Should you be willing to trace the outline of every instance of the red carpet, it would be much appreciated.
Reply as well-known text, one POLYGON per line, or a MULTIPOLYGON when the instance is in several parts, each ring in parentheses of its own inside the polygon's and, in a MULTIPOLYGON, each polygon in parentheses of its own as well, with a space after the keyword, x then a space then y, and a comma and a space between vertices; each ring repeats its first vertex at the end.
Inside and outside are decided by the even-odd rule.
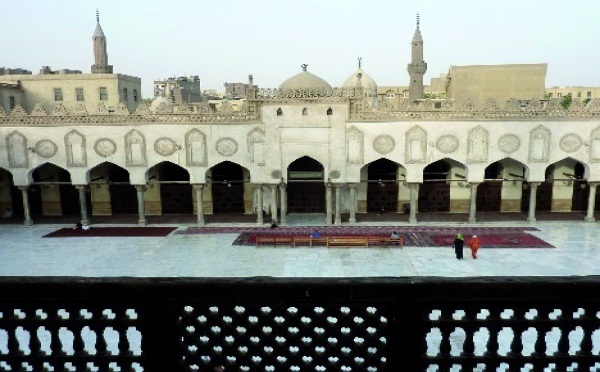
POLYGON ((61 237, 164 237, 168 235, 176 229, 176 227, 94 227, 88 230, 76 230, 72 228, 62 228, 46 235, 42 237, 50 238, 61 237))

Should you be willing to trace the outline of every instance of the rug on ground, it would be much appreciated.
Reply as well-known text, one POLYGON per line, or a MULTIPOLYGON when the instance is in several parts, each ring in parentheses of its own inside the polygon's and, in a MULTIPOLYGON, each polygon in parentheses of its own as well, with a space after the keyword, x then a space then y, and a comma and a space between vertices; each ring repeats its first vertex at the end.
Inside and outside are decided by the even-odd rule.
POLYGON ((94 227, 88 230, 68 228, 62 228, 53 232, 43 236, 45 238, 68 237, 164 237, 168 235, 176 229, 176 227, 94 227))
POLYGON ((183 230, 179 230, 174 234, 204 234, 235 233, 240 234, 235 240, 233 245, 255 245, 257 235, 266 236, 270 235, 283 236, 307 236, 317 228, 323 236, 389 236, 393 230, 405 239, 405 246, 411 247, 451 247, 457 233, 462 233, 468 243, 472 235, 476 235, 481 239, 482 248, 554 248, 554 246, 535 236, 528 233, 528 231, 540 231, 534 227, 487 227, 467 226, 461 227, 423 226, 303 226, 280 227, 273 230, 267 227, 227 227, 190 227, 183 230))

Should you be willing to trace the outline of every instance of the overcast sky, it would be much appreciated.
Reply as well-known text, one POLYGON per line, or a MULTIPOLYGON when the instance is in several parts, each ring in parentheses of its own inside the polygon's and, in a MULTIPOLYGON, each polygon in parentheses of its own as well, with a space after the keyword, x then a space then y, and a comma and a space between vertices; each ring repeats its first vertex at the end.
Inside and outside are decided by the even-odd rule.
POLYGON ((107 38, 109 59, 115 72, 141 77, 144 97, 151 97, 153 80, 177 76, 200 75, 202 89, 222 89, 223 82, 246 82, 250 72, 260 87, 278 87, 281 82, 301 71, 300 64, 307 63, 309 71, 338 87, 357 67, 357 57, 362 57, 363 70, 374 78, 378 85, 408 85, 406 66, 410 59, 410 44, 415 28, 416 13, 420 12, 424 49, 424 58, 428 65, 425 82, 447 71, 450 65, 529 63, 548 63, 546 86, 562 85, 600 86, 600 0, 565 1, 553 0, 421 0, 417 1, 383 0, 144 0, 36 0, 20 1, 0 0, 2 19, 0 25, 0 67, 22 67, 37 73, 44 64, 56 69, 69 68, 89 73, 93 62, 92 37, 95 27, 95 10, 99 8, 101 25, 107 38))

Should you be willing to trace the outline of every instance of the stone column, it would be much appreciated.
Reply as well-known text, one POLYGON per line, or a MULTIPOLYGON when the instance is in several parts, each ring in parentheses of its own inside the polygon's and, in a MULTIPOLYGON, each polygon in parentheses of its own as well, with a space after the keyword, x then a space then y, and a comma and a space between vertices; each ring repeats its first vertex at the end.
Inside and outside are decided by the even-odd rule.
POLYGON ((284 226, 287 225, 287 197, 286 184, 282 182, 281 182, 279 186, 280 194, 280 206, 281 210, 280 225, 284 226))
POLYGON ((144 194, 146 187, 145 185, 135 185, 136 191, 137 189, 138 212, 139 216, 138 225, 146 225, 147 223, 145 215, 145 211, 144 194))
POLYGON ((19 186, 18 188, 21 190, 22 194, 23 203, 24 217, 24 225, 28 226, 32 226, 33 225, 33 221, 31 218, 30 208, 29 204, 28 195, 28 186, 19 186))
POLYGON ((259 184, 254 187, 256 187, 257 195, 257 205, 258 203, 257 210, 257 225, 263 225, 264 221, 263 210, 263 184, 259 184))
POLYGON ((326 189, 326 212, 325 225, 331 225, 332 219, 332 209, 331 205, 332 199, 332 186, 329 182, 325 185, 326 189))
POLYGON ((277 204, 277 187, 278 187, 275 183, 274 185, 270 185, 271 189, 271 219, 276 222, 278 221, 277 204))
POLYGON ((530 183, 529 184, 530 190, 529 211, 527 221, 532 223, 536 222, 535 214, 536 206, 536 196, 537 188, 540 184, 540 182, 532 182, 530 183))
POLYGON ((196 204, 197 218, 197 222, 196 220, 197 225, 204 225, 205 223, 204 209, 203 202, 203 193, 205 186, 204 184, 195 184, 193 187, 195 191, 196 195, 196 204))
POLYGON ((342 184, 336 184, 335 187, 336 191, 335 196, 335 222, 334 220, 335 225, 341 225, 341 196, 342 184))
POLYGON ((350 212, 349 223, 351 224, 355 224, 356 222, 356 184, 349 184, 350 192, 350 212))
POLYGON ((587 214, 585 218, 585 222, 594 222, 595 220, 594 214, 596 199, 596 192, 598 183, 593 182, 589 182, 588 184, 589 188, 589 194, 588 201, 587 214))
POLYGON ((80 207, 81 217, 81 224, 84 225, 89 225, 88 213, 87 208, 86 189, 86 185, 75 185, 76 189, 78 190, 80 207))
POLYGON ((469 183, 470 187, 470 197, 469 212, 468 223, 473 223, 477 222, 476 219, 476 203, 477 189, 479 185, 479 183, 469 183))
POLYGON ((417 204, 419 188, 419 183, 409 183, 408 186, 410 190, 410 205, 409 224, 416 224, 417 222, 416 214, 418 205, 417 204))

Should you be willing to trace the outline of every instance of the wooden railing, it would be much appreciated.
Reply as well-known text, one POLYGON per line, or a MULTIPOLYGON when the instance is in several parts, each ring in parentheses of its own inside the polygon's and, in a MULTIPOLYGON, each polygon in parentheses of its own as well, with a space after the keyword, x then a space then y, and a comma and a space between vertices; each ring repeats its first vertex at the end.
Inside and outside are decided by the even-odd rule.
POLYGON ((535 371, 591 371, 594 365, 600 368, 600 277, 392 278, 323 278, 313 279, 263 278, 226 279, 176 278, 8 278, 0 278, 0 371, 190 371, 419 371, 436 370, 535 371))

